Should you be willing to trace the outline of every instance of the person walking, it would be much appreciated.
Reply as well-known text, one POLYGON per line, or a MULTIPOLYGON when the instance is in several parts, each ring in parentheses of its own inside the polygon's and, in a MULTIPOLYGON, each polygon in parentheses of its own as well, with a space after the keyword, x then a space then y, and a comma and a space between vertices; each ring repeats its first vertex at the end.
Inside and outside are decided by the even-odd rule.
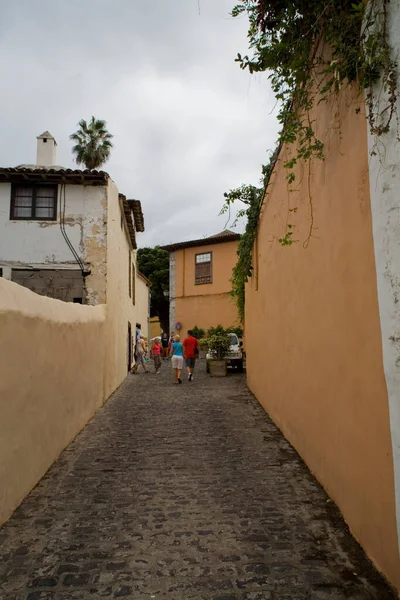
POLYGON ((159 374, 161 366, 161 352, 162 348, 160 339, 159 338, 155 338, 155 339, 152 346, 152 354, 154 363, 155 371, 156 374, 159 374))
POLYGON ((171 355, 172 350, 172 346, 174 342, 175 334, 176 333, 172 332, 169 339, 168 350, 169 348, 169 354, 171 355))
POLYGON ((142 366, 145 373, 151 372, 146 368, 145 360, 146 348, 144 338, 143 336, 140 336, 138 340, 136 345, 135 358, 135 364, 130 373, 135 374, 138 372, 139 366, 142 366))
POLYGON ((189 381, 193 381, 193 373, 195 366, 195 361, 199 354, 199 343, 197 339, 193 335, 193 331, 188 329, 187 336, 183 341, 183 345, 185 357, 185 363, 189 381))
POLYGON ((161 341, 162 347, 162 355, 164 361, 168 356, 168 353, 169 341, 167 332, 163 332, 162 335, 161 341))
POLYGON ((183 367, 183 347, 180 341, 180 335, 175 335, 172 344, 170 354, 171 352, 171 357, 172 367, 174 371, 174 384, 182 384, 181 376, 181 372, 183 367))

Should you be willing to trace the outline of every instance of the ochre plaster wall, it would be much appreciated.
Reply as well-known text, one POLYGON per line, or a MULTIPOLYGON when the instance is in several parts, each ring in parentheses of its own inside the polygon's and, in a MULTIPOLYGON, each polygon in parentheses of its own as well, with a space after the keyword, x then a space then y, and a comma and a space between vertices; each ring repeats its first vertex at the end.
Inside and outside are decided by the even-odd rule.
POLYGON ((149 339, 151 339, 157 336, 161 336, 162 332, 159 319, 158 317, 154 317, 150 318, 150 324, 149 339))
POLYGON ((220 324, 225 327, 235 326, 238 320, 236 305, 234 303, 230 294, 222 294, 220 295, 210 295, 186 297, 176 300, 176 321, 181 323, 183 335, 186 335, 187 330, 197 325, 205 330, 209 328, 220 324))
POLYGON ((176 280, 175 285, 176 307, 176 321, 182 323, 182 330, 185 335, 187 329, 196 325, 204 329, 220 324, 225 327, 236 325, 238 321, 238 315, 236 306, 230 294, 231 288, 230 278, 237 259, 237 242, 227 242, 223 243, 184 249, 176 251, 176 280), (195 285, 195 255, 212 252, 212 284, 195 285))
POLYGON ((61 452, 86 424, 103 402, 103 380, 105 307, 91 307, 68 303, 43 297, 23 287, 0 278, 0 502, 0 523, 4 522, 27 494, 38 482, 61 452))
MULTIPOLYGON (((129 261, 136 262, 136 252, 131 249, 126 232, 124 222, 121 227, 121 210, 118 190, 114 182, 110 180, 107 190, 107 219, 108 223, 107 232, 107 307, 106 340, 106 350, 104 379, 105 399, 119 386, 128 373, 128 321, 131 325, 134 336, 136 322, 138 322, 138 307, 133 302, 133 298, 129 296, 129 276, 130 268, 129 261)), ((136 290, 138 286, 137 268, 135 268, 136 290)), ((147 319, 145 324, 147 328, 147 319)))
POLYGON ((262 212, 255 252, 255 273, 246 290, 246 316, 245 320, 248 381, 250 388, 338 505, 353 533, 382 572, 400 590, 400 562, 396 528, 393 466, 387 393, 383 369, 370 205, 366 122, 364 114, 356 115, 355 109, 362 105, 362 98, 355 102, 353 90, 330 105, 320 104, 317 113, 312 116, 318 137, 325 142, 325 161, 312 161, 310 174, 306 164, 297 173, 296 191, 289 192, 285 178, 288 171, 281 166, 289 156, 288 149, 284 148, 274 172, 262 212), (277 240, 283 236, 288 215, 295 228, 293 237, 300 241, 289 247, 282 247, 277 240), (313 236, 307 248, 302 247, 310 226, 310 198, 312 202, 314 222, 313 236), (289 208, 297 208, 297 212, 288 213, 289 208))

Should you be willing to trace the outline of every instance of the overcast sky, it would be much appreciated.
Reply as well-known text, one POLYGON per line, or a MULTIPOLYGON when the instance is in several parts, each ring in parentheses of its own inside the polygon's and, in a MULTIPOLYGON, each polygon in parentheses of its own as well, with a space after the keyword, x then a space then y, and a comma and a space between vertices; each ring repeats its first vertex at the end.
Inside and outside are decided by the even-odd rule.
POLYGON ((273 98, 265 75, 251 76, 234 62, 237 52, 247 52, 247 18, 233 19, 229 16, 235 0, 50 0, 0 0, 0 67, 2 79, 0 166, 13 166, 36 161, 36 136, 48 129, 57 140, 57 164, 74 168, 69 137, 81 118, 89 119, 93 115, 106 120, 115 146, 110 160, 104 167, 127 197, 142 200, 146 230, 138 239, 140 246, 160 244, 213 235, 224 228, 226 217, 218 216, 224 192, 243 183, 257 184, 269 149, 273 148, 277 131, 273 98))

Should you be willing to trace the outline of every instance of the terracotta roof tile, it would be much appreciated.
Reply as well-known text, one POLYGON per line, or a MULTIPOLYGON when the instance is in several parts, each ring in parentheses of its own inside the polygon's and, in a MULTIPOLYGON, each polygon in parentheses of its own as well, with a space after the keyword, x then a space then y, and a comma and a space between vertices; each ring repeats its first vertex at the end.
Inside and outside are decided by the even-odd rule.
POLYGON ((54 167, 46 167, 34 165, 23 165, 15 168, 0 168, 0 182, 12 182, 35 181, 39 182, 45 180, 49 182, 59 183, 66 182, 74 184, 95 185, 106 185, 110 175, 103 171, 91 170, 87 169, 83 170, 76 169, 76 170, 56 166, 54 167))
POLYGON ((240 234, 233 232, 229 230, 225 230, 217 234, 204 238, 182 242, 175 243, 163 246, 161 248, 169 252, 180 249, 191 247, 201 246, 221 243, 234 241, 238 241, 241 237, 240 234))
POLYGON ((129 199, 127 201, 133 213, 134 217, 136 231, 140 232, 144 232, 145 228, 144 227, 144 218, 142 210, 141 202, 139 200, 129 199))

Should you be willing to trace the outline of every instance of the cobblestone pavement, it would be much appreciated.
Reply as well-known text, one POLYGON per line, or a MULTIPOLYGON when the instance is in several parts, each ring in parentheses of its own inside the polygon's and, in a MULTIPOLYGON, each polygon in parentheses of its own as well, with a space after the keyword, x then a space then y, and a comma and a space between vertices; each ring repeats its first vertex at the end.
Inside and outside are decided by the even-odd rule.
POLYGON ((143 374, 129 377, 114 396, 67 449, 0 532, 0 596, 2 600, 67 600, 109 598, 172 600, 372 600, 388 600, 394 597, 348 532, 337 511, 296 454, 246 388, 243 375, 211 379, 201 365, 192 384, 172 385, 170 363, 164 363, 161 376, 143 374))

